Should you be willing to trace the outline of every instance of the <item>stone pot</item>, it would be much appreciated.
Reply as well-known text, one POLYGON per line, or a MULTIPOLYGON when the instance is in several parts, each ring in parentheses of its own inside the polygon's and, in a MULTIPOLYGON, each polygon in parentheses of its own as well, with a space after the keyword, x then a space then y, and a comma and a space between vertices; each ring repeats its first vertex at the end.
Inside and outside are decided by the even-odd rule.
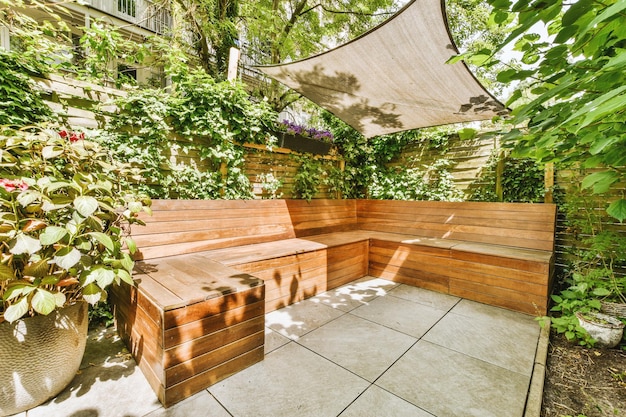
POLYGON ((622 340, 625 325, 621 321, 614 317, 600 313, 584 313, 577 312, 576 315, 581 327, 585 329, 592 338, 596 340, 596 346, 610 348, 617 346, 622 340))
POLYGON ((88 305, 84 302, 77 303, 54 311, 48 315, 24 318, 12 323, 4 322, 0 323, 0 416, 10 415, 27 410, 41 404, 60 393, 73 379, 80 366, 86 345, 88 325, 88 305))

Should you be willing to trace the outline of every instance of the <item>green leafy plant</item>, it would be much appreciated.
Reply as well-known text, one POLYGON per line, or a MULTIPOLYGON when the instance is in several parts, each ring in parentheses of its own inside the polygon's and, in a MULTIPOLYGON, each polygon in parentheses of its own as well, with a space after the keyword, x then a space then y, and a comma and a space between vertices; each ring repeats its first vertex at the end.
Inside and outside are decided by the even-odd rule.
POLYGON ((277 199, 282 198, 282 192, 278 192, 282 186, 282 181, 275 176, 274 176, 273 172, 268 172, 257 175, 257 182, 260 183, 262 191, 262 198, 277 199))
MULTIPOLYGON (((498 73, 498 82, 517 83, 506 105, 513 108, 512 118, 506 121, 504 140, 512 145, 518 157, 530 157, 541 162, 553 162, 590 169, 581 183, 583 187, 601 195, 610 189, 619 189, 626 178, 626 166, 624 117, 626 112, 626 86, 623 82, 626 67, 624 17, 626 6, 623 0, 561 2, 520 0, 516 1, 487 0, 492 7, 491 21, 498 26, 511 27, 512 33, 496 48, 472 54, 475 59, 481 56, 489 58, 510 43, 522 54, 521 61, 525 66, 521 68, 510 67, 498 73), (546 27, 548 36, 542 36, 536 31, 537 27, 546 27)), ((605 203, 606 213, 622 222, 626 217, 626 199, 622 197, 605 203)), ((483 59, 485 67, 498 64, 496 59, 483 59)), ((453 62, 465 57, 454 57, 453 62)))
POLYGON ((626 278, 620 270, 626 265, 626 237, 611 228, 606 213, 601 208, 602 201, 588 191, 573 187, 567 194, 568 200, 561 204, 569 239, 567 252, 570 257, 567 265, 563 272, 562 289, 559 294, 552 295, 554 305, 551 310, 559 316, 552 319, 553 328, 560 333, 564 333, 568 340, 577 341, 582 345, 593 346, 593 341, 585 331, 579 327, 575 313, 579 311, 585 313, 601 310, 602 302, 608 301, 621 303, 626 302, 626 278))
MULTIPOLYGON (((544 171, 534 160, 527 158, 514 158, 509 156, 505 156, 503 162, 503 167, 501 175, 502 201, 507 202, 544 202, 545 186, 544 171)), ((480 177, 471 185, 471 193, 469 199, 476 201, 501 201, 496 191, 497 169, 500 158, 500 152, 494 151, 488 161, 481 171, 480 177)))
POLYGON ((305 156, 300 156, 295 158, 301 163, 294 178, 293 193, 293 198, 311 200, 319 192, 319 187, 323 182, 323 177, 325 174, 322 164, 319 159, 305 156))
POLYGON ((112 160, 107 152, 97 144, 84 139, 83 133, 32 127, 21 130, 3 128, 0 135, 0 244, 2 251, 0 262, 0 294, 2 301, 0 312, 5 320, 12 322, 24 316, 49 313, 55 309, 79 300, 94 304, 106 298, 106 287, 124 281, 132 285, 131 274, 134 265, 130 255, 136 248, 128 233, 128 225, 141 222, 135 216, 142 211, 149 211, 149 201, 126 193, 119 185, 119 178, 128 174, 124 166, 112 160))
POLYGON ((267 133, 274 124, 275 114, 264 102, 256 103, 251 102, 241 84, 229 82, 217 82, 201 70, 195 70, 188 73, 179 73, 175 89, 170 92, 160 89, 145 89, 132 92, 117 101, 119 112, 108 127, 109 132, 101 137, 102 143, 113 150, 114 154, 143 170, 144 182, 131 185, 155 198, 252 198, 251 185, 243 170, 244 160, 243 143, 270 144, 272 136, 267 133), (182 156, 193 155, 191 162, 179 163, 172 157, 175 153, 182 156))
POLYGON ((38 61, 26 58, 18 52, 9 52, 0 47, 0 96, 2 100, 0 107, 0 125, 10 125, 23 126, 52 119, 52 110, 44 103, 41 92, 35 86, 31 76, 44 74, 47 68, 38 61))

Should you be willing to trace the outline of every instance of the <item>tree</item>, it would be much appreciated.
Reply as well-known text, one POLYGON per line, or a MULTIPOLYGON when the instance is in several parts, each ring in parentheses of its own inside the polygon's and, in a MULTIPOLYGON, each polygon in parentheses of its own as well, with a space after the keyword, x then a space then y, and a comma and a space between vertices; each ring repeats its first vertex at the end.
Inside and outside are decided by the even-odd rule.
POLYGON ((225 79, 228 65, 229 51, 231 47, 236 46, 239 36, 237 28, 237 20, 239 12, 239 0, 165 0, 171 2, 176 12, 178 20, 185 23, 179 26, 179 30, 188 30, 192 32, 193 47, 201 65, 208 73, 219 79, 225 79))
MULTIPOLYGON (((541 162, 555 162, 595 170, 583 179, 582 186, 600 195, 626 180, 626 86, 623 81, 626 67, 626 0, 581 0, 568 4, 561 0, 548 2, 541 0, 488 0, 493 7, 490 19, 493 25, 512 26, 513 31, 495 50, 475 52, 472 58, 482 60, 487 67, 493 63, 485 58, 511 43, 523 54, 522 61, 525 65, 522 69, 510 68, 499 72, 498 81, 509 83, 527 81, 516 86, 506 104, 513 108, 512 117, 506 121, 509 131, 504 137, 518 155, 532 157, 541 162), (536 27, 545 25, 549 38, 540 34, 536 27), (530 100, 523 100, 528 88, 530 100)), ((622 197, 608 204, 607 213, 622 222, 626 217, 626 200, 622 197)))

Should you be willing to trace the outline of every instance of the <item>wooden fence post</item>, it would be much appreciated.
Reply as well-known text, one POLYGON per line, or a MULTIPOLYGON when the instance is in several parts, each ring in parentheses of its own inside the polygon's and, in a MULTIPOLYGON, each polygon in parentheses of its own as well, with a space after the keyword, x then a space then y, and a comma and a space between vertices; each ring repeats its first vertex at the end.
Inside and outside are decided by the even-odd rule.
POLYGON ((228 172, 228 170, 227 163, 223 161, 220 166, 220 170, 222 182, 220 193, 222 197, 225 195, 225 190, 228 172))
POLYGON ((505 164, 505 152, 501 151, 498 158, 498 162, 496 168, 496 190, 495 190, 498 201, 503 202, 503 197, 502 178, 504 170, 505 164))
POLYGON ((553 191, 554 185, 554 163, 547 163, 545 169, 545 186, 544 203, 553 203, 554 201, 553 191))
MULTIPOLYGON (((339 161, 339 169, 342 174, 344 173, 345 169, 345 160, 341 159, 339 161)), ((341 190, 337 190, 336 193, 336 198, 338 199, 342 199, 343 196, 342 195, 341 190)))

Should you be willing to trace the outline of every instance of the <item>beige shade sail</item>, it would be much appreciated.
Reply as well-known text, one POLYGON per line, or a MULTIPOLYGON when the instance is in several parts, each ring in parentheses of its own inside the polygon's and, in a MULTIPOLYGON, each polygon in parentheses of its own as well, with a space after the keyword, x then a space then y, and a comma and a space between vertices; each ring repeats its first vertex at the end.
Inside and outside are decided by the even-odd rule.
POLYGON ((379 26, 351 41, 327 52, 299 61, 279 65, 257 67, 264 73, 288 86, 332 113, 368 137, 411 129, 487 119, 508 113, 502 104, 479 83, 464 63, 446 64, 447 59, 458 53, 448 29, 443 0, 412 0, 396 14, 379 26))

